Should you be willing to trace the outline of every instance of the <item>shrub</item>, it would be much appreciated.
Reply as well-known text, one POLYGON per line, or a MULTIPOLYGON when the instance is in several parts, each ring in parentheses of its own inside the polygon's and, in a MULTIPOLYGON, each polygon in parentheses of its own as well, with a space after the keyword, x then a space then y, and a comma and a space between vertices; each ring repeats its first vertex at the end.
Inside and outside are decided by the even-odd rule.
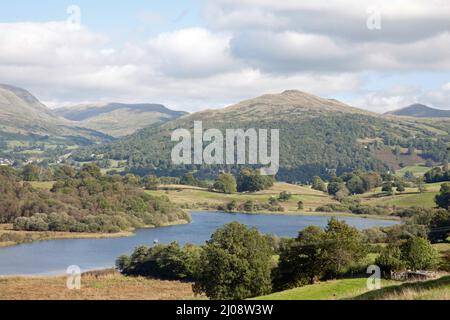
POLYGON ((193 288, 196 293, 205 293, 210 299, 229 300, 238 300, 267 294, 271 292, 271 275, 272 256, 273 252, 268 241, 267 237, 262 235, 254 228, 250 229, 236 221, 217 230, 206 244, 201 255, 199 272, 193 288))

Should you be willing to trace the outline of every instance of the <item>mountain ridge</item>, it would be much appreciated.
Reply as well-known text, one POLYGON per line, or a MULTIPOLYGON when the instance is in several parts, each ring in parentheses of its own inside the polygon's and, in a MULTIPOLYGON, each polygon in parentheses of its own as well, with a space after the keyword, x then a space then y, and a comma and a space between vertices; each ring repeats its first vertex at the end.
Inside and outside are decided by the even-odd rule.
POLYGON ((138 130, 154 124, 163 123, 186 115, 188 113, 181 111, 175 111, 168 108, 161 104, 153 104, 147 103, 133 104, 119 103, 115 102, 107 103, 93 103, 55 109, 55 113, 68 120, 76 122, 78 125, 102 132, 117 137, 125 136, 133 133, 138 130))
POLYGON ((417 118, 450 118, 450 110, 446 110, 433 108, 423 104, 417 103, 418 104, 413 104, 406 107, 385 113, 386 115, 405 116, 417 118))
POLYGON ((175 129, 182 128, 192 131, 194 121, 202 121, 204 130, 215 128, 220 130, 233 129, 280 129, 280 171, 277 178, 286 181, 294 181, 309 182, 314 175, 327 176, 333 171, 346 172, 356 169, 375 170, 388 170, 416 160, 418 156, 394 155, 393 151, 396 146, 407 150, 410 145, 420 151, 420 157, 429 157, 436 161, 441 161, 446 155, 444 142, 449 140, 450 123, 419 122, 405 119, 388 117, 353 107, 332 99, 326 99, 295 90, 288 90, 281 93, 265 95, 242 101, 224 108, 200 111, 159 125, 147 127, 129 136, 99 147, 78 153, 76 157, 81 161, 86 160, 93 154, 102 155, 106 158, 127 161, 131 171, 140 174, 170 175, 185 170, 195 170, 204 177, 211 177, 221 170, 230 170, 230 167, 222 168, 186 166, 184 169, 173 165, 170 159, 171 148, 177 143, 171 141, 171 134, 175 129))

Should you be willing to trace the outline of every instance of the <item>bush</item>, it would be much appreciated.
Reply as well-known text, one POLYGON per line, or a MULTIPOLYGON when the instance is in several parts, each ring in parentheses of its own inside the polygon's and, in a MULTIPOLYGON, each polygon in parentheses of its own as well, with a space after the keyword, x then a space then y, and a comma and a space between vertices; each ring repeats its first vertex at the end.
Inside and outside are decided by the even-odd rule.
POLYGON ((159 244, 152 247, 141 246, 135 249, 131 256, 121 256, 116 261, 116 268, 122 273, 126 275, 154 277, 160 279, 180 280, 185 279, 192 280, 196 278, 200 261, 201 248, 193 245, 188 245, 181 247, 176 241, 168 245, 159 244))
POLYGON ((234 222, 217 230, 206 244, 201 255, 199 272, 193 288, 196 293, 205 293, 210 299, 227 300, 239 300, 267 294, 271 292, 271 276, 272 256, 273 252, 267 237, 262 235, 254 228, 250 229, 240 223, 234 222))
POLYGON ((236 193, 237 189, 236 179, 235 178, 232 174, 225 173, 220 175, 219 176, 214 183, 213 188, 216 190, 222 192, 226 194, 231 194, 236 193))

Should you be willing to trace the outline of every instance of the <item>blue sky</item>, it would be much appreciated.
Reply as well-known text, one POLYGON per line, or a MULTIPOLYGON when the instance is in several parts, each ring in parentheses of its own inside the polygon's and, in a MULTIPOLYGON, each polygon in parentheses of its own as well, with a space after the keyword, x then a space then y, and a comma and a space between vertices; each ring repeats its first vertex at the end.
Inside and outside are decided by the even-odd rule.
POLYGON ((265 93, 274 93, 289 89, 297 89, 326 97, 337 98, 361 108, 382 112, 419 102, 442 108, 450 108, 450 4, 420 0, 379 0, 380 7, 374 11, 371 0, 361 0, 356 3, 349 0, 314 1, 298 0, 275 1, 233 0, 113 1, 99 0, 57 1, 53 0, 33 1, 17 0, 3 3, 0 13, 0 82, 21 86, 28 89, 51 107, 96 101, 156 102, 180 109, 194 111, 209 107, 220 107, 265 93), (67 7, 77 5, 81 10, 81 29, 76 31, 67 28, 67 7), (375 31, 367 27, 368 18, 380 24, 375 31))

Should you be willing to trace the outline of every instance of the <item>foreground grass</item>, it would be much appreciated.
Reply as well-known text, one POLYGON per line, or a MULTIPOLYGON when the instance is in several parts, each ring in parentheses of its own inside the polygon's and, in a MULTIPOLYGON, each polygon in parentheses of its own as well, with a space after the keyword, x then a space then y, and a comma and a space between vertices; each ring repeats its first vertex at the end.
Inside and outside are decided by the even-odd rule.
POLYGON ((196 298, 192 290, 192 284, 187 282, 154 280, 140 277, 126 277, 115 271, 104 271, 83 274, 81 278, 81 290, 69 290, 66 285, 67 277, 0 277, 0 300, 175 300, 192 299, 196 298))
MULTIPOLYGON (((356 278, 354 279, 347 279, 328 281, 284 291, 261 297, 255 298, 255 300, 331 300, 348 299, 364 293, 368 291, 367 284, 367 278, 356 278)), ((394 281, 382 280, 382 286, 395 286, 400 284, 400 282, 394 281)))
POLYGON ((358 300, 450 300, 450 276, 446 276, 439 279, 422 282, 406 283, 398 286, 382 288, 382 289, 365 293, 354 298, 358 300))

